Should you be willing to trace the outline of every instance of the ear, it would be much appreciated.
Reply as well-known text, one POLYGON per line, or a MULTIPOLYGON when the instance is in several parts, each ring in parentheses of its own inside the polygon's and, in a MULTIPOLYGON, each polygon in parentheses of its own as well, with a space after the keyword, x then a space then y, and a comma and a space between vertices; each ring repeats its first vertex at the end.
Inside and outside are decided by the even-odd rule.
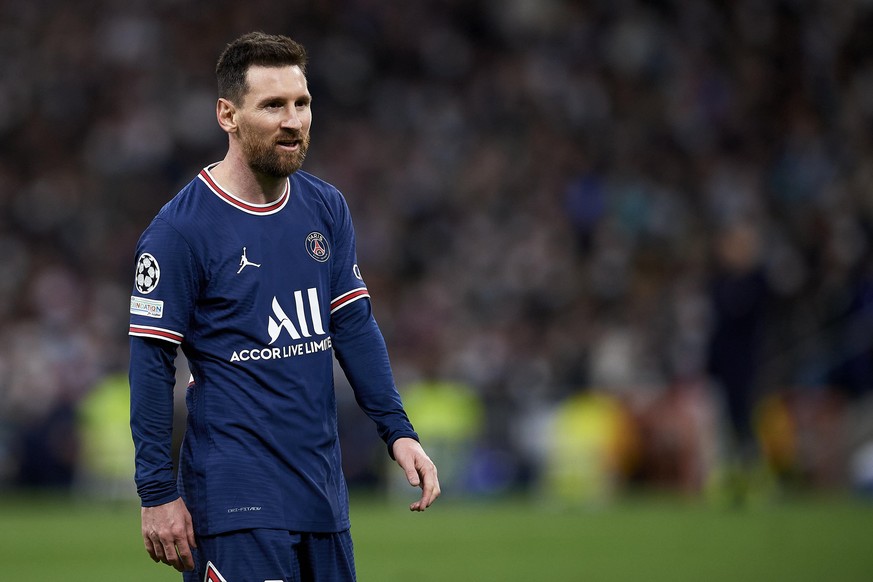
POLYGON ((219 98, 216 107, 216 115, 219 126, 227 133, 235 133, 237 130, 237 110, 233 103, 228 100, 223 98, 219 98))

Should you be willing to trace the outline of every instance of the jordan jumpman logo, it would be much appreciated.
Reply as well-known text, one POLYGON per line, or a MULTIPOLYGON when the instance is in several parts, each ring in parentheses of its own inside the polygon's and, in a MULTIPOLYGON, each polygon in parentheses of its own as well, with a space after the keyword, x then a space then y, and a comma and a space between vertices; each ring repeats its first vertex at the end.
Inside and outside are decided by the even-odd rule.
POLYGON ((238 274, 247 266, 261 267, 261 265, 249 261, 246 254, 246 247, 243 247, 242 255, 240 261, 240 265, 239 269, 236 274, 238 274))

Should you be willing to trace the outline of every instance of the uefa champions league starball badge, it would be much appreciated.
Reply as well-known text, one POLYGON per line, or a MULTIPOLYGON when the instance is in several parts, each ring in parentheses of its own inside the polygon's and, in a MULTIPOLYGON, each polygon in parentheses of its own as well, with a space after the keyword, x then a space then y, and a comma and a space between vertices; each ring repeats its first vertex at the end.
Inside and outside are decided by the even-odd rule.
POLYGON ((143 253, 137 261, 135 283, 137 291, 143 294, 148 294, 153 291, 156 287, 160 278, 160 269, 157 261, 150 253, 143 253))

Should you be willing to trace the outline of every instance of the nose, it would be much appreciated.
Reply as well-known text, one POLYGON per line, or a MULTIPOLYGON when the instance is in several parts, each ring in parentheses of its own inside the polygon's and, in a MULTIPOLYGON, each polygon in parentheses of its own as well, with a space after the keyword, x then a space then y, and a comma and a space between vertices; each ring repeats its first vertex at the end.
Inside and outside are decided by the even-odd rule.
POLYGON ((303 127, 303 122, 296 108, 292 107, 289 112, 284 118, 282 124, 282 128, 295 129, 299 129, 303 127))

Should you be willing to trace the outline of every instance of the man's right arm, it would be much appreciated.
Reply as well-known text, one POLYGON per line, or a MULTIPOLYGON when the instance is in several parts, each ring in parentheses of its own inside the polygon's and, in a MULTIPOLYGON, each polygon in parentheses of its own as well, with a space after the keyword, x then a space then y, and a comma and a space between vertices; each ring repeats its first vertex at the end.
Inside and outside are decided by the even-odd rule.
POLYGON ((129 375, 131 395, 131 429, 135 447, 137 490, 142 502, 142 534, 145 547, 153 561, 166 563, 179 571, 191 570, 194 566, 191 548, 196 546, 191 516, 178 492, 172 466, 172 428, 173 424, 176 344, 155 339, 130 336, 131 361, 129 375))
POLYGON ((130 425, 135 448, 136 471, 135 478, 138 493, 144 507, 157 506, 174 500, 179 497, 173 473, 172 458, 172 430, 173 424, 176 344, 150 338, 130 336, 130 366, 129 371, 130 393, 130 425))
POLYGON ((167 219, 159 215, 144 232, 136 247, 137 271, 131 298, 129 379, 131 400, 130 423, 135 449, 135 479, 142 506, 142 532, 145 548, 153 560, 163 562, 181 571, 194 568, 191 548, 195 543, 191 516, 179 494, 172 464, 172 441, 175 377, 175 359, 178 345, 183 341, 198 292, 200 271, 189 243, 167 219))

